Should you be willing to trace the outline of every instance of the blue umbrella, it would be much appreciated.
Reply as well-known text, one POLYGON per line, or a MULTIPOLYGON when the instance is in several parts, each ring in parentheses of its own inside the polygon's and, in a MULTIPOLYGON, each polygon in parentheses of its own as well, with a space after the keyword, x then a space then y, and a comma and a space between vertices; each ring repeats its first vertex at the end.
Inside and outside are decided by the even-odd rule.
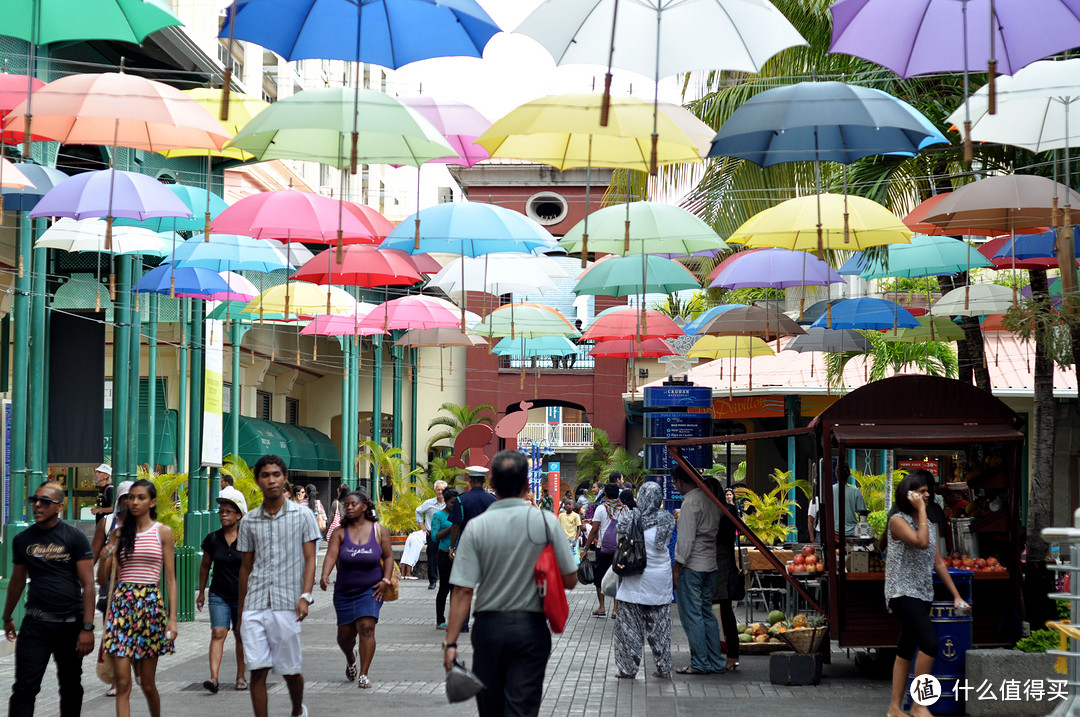
POLYGON ((920 325, 914 316, 908 311, 894 302, 882 299, 864 297, 840 301, 831 307, 831 317, 832 321, 830 327, 828 312, 816 320, 811 326, 837 329, 851 329, 878 330, 898 328, 914 328, 920 325))
POLYGON ((200 234, 178 244, 163 261, 178 268, 185 267, 208 269, 215 272, 226 271, 252 271, 267 272, 290 267, 283 251, 272 246, 264 240, 238 235, 211 234, 208 241, 204 235, 200 234))
POLYGON ((188 295, 197 294, 207 295, 219 292, 229 291, 229 285, 221 276, 212 270, 199 268, 176 268, 169 264, 163 264, 148 272, 141 278, 132 290, 138 293, 159 293, 163 294, 180 293, 188 295))
POLYGON ((34 208, 39 200, 43 196, 57 184, 67 179, 68 175, 56 169, 28 162, 21 162, 14 165, 34 186, 23 188, 4 188, 0 190, 3 200, 4 208, 8 210, 28 211, 34 208))
POLYGON ((821 317, 826 314, 830 306, 834 306, 844 299, 832 299, 830 300, 824 300, 816 302, 805 309, 797 321, 801 325, 811 325, 821 317))
POLYGON ((555 238, 537 222, 518 212, 492 204, 464 201, 441 204, 421 210, 397 226, 379 246, 384 249, 397 249, 410 253, 447 253, 473 257, 496 252, 532 252, 536 249, 549 250, 556 246, 555 238))
MULTIPOLYGON (((1057 233, 1054 229, 1038 234, 1017 235, 1003 244, 993 258, 1010 258, 1014 257, 1018 260, 1033 258, 1057 257, 1056 243, 1057 233)), ((1074 251, 1080 252, 1080 226, 1076 226, 1073 231, 1074 251)))
POLYGON ((696 334, 701 326, 707 323, 720 314, 730 309, 748 306, 744 304, 734 303, 717 306, 709 309, 687 324, 683 328, 686 334, 691 335, 696 334))
POLYGON ((141 222, 128 219, 116 219, 113 224, 142 226, 157 232, 168 231, 203 231, 207 223, 206 214, 209 211, 211 221, 228 206, 220 196, 202 188, 179 184, 168 184, 168 188, 181 200, 191 213, 191 218, 179 217, 170 217, 150 219, 141 222))

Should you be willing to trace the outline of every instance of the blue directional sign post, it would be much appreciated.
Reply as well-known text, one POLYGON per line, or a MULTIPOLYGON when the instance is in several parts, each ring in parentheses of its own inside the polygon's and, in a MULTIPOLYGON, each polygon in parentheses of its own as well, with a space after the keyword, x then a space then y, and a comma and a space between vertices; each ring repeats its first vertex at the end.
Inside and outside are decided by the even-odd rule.
MULTIPOLYGON (((659 385, 644 388, 644 465, 649 474, 646 479, 659 483, 664 490, 665 508, 672 511, 681 505, 682 497, 674 487, 671 473, 676 464, 668 452, 666 443, 670 440, 712 436, 713 416, 711 412, 691 412, 691 409, 712 409, 712 391, 711 387, 686 384, 659 385)), ((693 466, 699 470, 712 467, 712 445, 683 447, 682 455, 693 466)))

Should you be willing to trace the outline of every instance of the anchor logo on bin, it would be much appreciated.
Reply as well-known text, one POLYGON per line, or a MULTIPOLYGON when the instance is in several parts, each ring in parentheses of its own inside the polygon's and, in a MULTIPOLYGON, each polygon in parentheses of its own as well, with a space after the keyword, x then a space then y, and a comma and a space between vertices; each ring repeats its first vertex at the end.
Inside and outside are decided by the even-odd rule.
POLYGON ((944 641, 944 645, 941 651, 942 657, 947 660, 954 660, 959 654, 955 648, 955 644, 952 638, 948 638, 944 641))

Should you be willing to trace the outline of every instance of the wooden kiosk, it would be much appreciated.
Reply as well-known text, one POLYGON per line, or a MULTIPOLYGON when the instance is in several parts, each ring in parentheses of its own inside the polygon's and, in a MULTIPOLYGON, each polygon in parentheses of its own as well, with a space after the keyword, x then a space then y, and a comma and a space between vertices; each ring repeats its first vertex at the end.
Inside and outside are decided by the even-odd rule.
MULTIPOLYGON (((980 496, 979 505, 994 507, 972 519, 971 529, 983 551, 991 553, 1007 571, 974 574, 972 592, 975 646, 1011 645, 1016 640, 1022 610, 1020 556, 1021 476, 1022 418, 1002 402, 983 390, 956 380, 906 374, 878 381, 853 391, 824 410, 804 428, 668 442, 670 455, 699 482, 701 477, 681 456, 682 446, 783 438, 794 435, 814 434, 821 465, 832 467, 834 457, 842 458, 848 449, 875 449, 919 452, 924 454, 963 453, 966 465, 978 464, 967 473, 967 485, 980 496)), ((820 520, 825 556, 836 556, 828 561, 826 604, 819 606, 772 552, 719 500, 717 504, 806 601, 829 619, 832 635, 842 647, 895 647, 900 624, 886 609, 883 572, 847 572, 848 545, 844 535, 834 532, 832 500, 821 500, 820 520)), ((844 491, 839 491, 837 512, 844 512, 844 491)), ((829 486, 827 474, 820 483, 829 486)))

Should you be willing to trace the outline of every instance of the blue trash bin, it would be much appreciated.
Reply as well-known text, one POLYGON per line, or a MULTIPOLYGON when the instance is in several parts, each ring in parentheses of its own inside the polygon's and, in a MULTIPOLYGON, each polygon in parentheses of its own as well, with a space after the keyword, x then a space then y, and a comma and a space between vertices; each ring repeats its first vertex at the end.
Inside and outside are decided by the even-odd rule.
MULTIPOLYGON (((931 617, 938 639, 938 650, 931 672, 940 682, 942 694, 936 703, 927 707, 933 715, 965 715, 964 694, 958 694, 956 688, 958 683, 966 679, 966 652, 973 646, 972 616, 974 608, 965 616, 957 615, 952 599, 932 602, 931 617)), ((950 568, 949 573, 958 591, 966 602, 972 604, 972 588, 973 572, 950 568)), ((934 579, 935 588, 943 584, 935 572, 934 579)), ((907 710, 910 706, 910 695, 906 700, 907 710)), ((910 676, 914 675, 914 660, 910 676)))

